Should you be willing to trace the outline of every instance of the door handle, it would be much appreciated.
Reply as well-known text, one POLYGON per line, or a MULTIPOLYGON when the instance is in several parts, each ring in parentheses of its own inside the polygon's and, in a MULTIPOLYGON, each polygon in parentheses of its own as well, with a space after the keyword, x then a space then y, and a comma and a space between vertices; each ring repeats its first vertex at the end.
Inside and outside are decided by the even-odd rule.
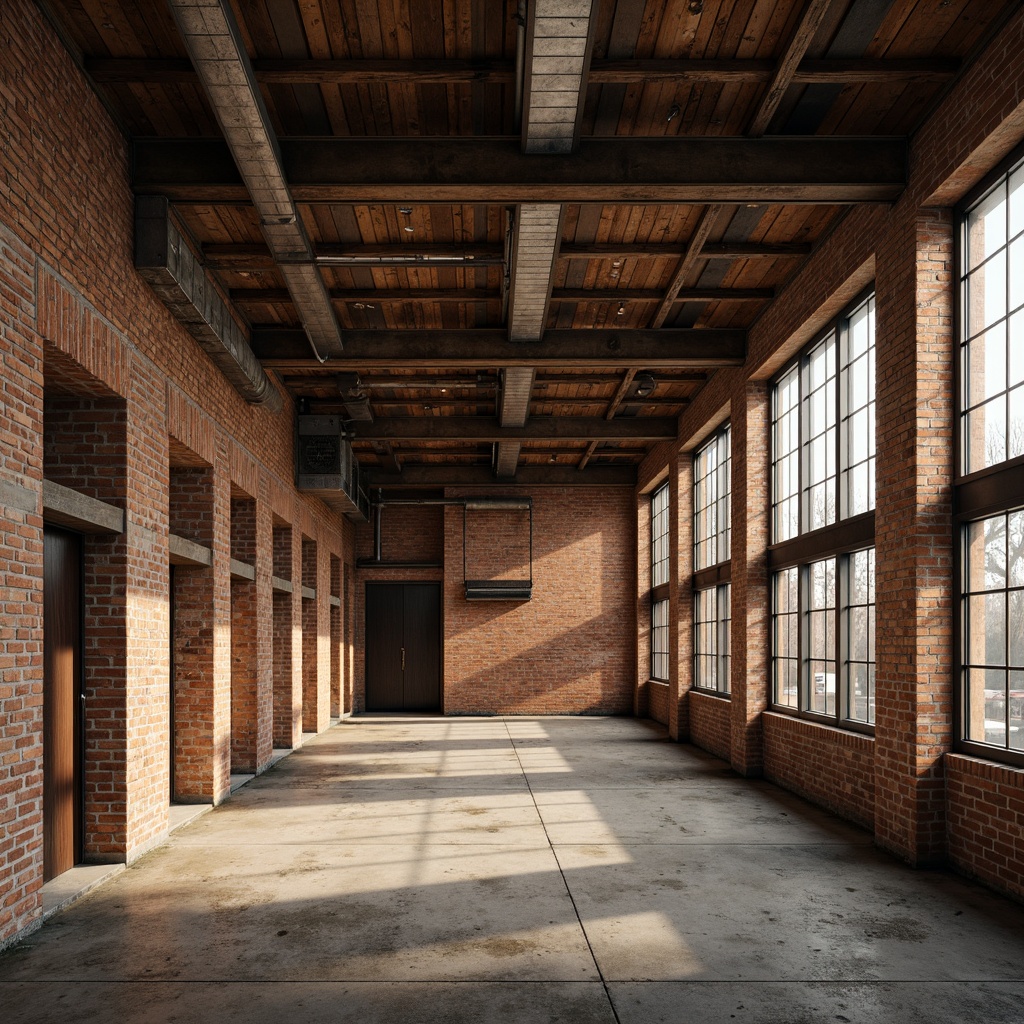
POLYGON ((405 649, 403 646, 401 649, 401 668, 404 673, 405 670, 405 649))

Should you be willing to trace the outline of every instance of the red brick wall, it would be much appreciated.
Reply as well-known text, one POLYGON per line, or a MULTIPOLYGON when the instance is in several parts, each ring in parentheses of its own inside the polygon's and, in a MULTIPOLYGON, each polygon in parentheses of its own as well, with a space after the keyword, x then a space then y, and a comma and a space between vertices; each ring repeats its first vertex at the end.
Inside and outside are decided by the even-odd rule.
MULTIPOLYGON (((352 531, 320 503, 296 496, 291 483, 292 415, 273 416, 244 402, 133 269, 133 207, 128 146, 35 5, 0 2, 0 128, 5 150, 0 172, 0 499, 5 523, 0 550, 4 592, 0 664, 0 810, 0 945, 39 920, 41 871, 42 517, 44 380, 50 404, 51 475, 126 509, 128 529, 120 538, 86 540, 88 605, 87 672, 86 851, 91 860, 133 860, 167 830, 170 631, 167 534, 172 506, 169 434, 212 468, 206 509, 212 520, 193 527, 179 517, 174 530, 213 547, 214 569, 182 571, 182 594, 206 572, 182 627, 212 630, 200 687, 175 701, 179 729, 194 752, 202 748, 203 799, 218 799, 230 749, 229 624, 229 498, 232 480, 258 501, 256 567, 257 648, 269 652, 272 623, 269 574, 269 510, 319 544, 325 579, 330 554, 352 562, 352 531), (69 428, 101 426, 111 410, 118 416, 116 445, 109 424, 98 432, 101 451, 85 458, 69 428)), ((329 702, 326 670, 316 704, 329 702)), ((192 771, 185 749, 179 751, 186 775, 192 771)), ((330 660, 325 626, 322 657, 330 660)))
POLYGON ((670 684, 651 680, 648 683, 648 716, 655 721, 667 726, 669 725, 670 717, 669 707, 670 703, 670 684))
POLYGON ((699 691, 691 690, 687 697, 689 717, 689 740, 696 745, 726 760, 731 760, 731 703, 723 698, 714 697, 699 691))
POLYGON ((633 534, 634 498, 629 488, 592 489, 538 488, 533 491, 533 598, 527 602, 466 602, 463 583, 463 524, 461 507, 447 507, 445 520, 444 629, 444 706, 446 713, 625 713, 631 709, 634 673, 636 559, 633 534))
POLYGON ((946 795, 948 830, 948 851, 951 861, 965 873, 1011 893, 1019 898, 1024 898, 1024 844, 1021 839, 1024 828, 1024 770, 958 754, 949 754, 945 759, 946 795))
POLYGON ((857 823, 873 830, 875 821, 875 741, 873 737, 778 713, 769 713, 762 716, 764 736, 764 773, 766 777, 857 823))

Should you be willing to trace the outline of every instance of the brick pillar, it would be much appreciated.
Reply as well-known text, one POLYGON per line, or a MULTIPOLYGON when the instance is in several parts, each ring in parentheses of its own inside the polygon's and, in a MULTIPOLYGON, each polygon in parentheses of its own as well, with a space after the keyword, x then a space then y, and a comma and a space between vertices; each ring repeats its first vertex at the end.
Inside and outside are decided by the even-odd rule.
POLYGON ((0 535, 0 577, 4 581, 0 603, 0 758, 0 791, 3 795, 3 841, 0 845, 0 945, 22 929, 33 927, 40 918, 43 859, 42 799, 43 717, 43 529, 41 491, 43 467, 43 349, 29 321, 35 267, 32 254, 0 227, 0 336, 4 350, 5 372, 0 375, 0 515, 5 523, 0 535))
POLYGON ((256 690, 256 770, 261 769, 269 763, 273 752, 274 708, 274 608, 272 582, 273 556, 273 514, 269 503, 268 484, 265 477, 261 477, 260 494, 256 503, 256 541, 255 564, 256 573, 257 667, 256 690))
POLYGON ((732 441, 732 541, 731 732, 732 765, 739 772, 748 777, 760 775, 763 769, 763 745, 760 715, 768 706, 770 679, 767 547, 769 538, 770 507, 769 466, 770 424, 769 389, 764 381, 741 382, 731 400, 732 441))
POLYGON ((677 453, 670 466, 670 547, 671 555, 670 578, 670 648, 672 652, 672 678, 669 709, 669 729, 672 739, 689 740, 690 732, 688 695, 693 685, 692 575, 693 571, 692 506, 693 485, 692 472, 692 459, 689 453, 677 453))
POLYGON ((302 645, 301 661, 302 667, 302 700, 301 727, 303 732, 319 732, 319 608, 317 542, 304 536, 301 541, 302 623, 301 629, 302 645))
POLYGON ((342 588, 341 560, 335 555, 330 555, 330 593, 331 597, 330 614, 330 714, 332 718, 340 718, 344 710, 342 682, 343 668, 343 631, 341 598, 342 588))
POLYGON ((878 844, 916 865, 942 860, 945 848, 943 754, 950 749, 952 737, 952 532, 951 528, 954 419, 952 300, 953 225, 949 210, 902 211, 898 208, 876 257, 879 286, 876 305, 877 395, 876 621, 875 833, 878 844))
POLYGON ((259 631, 255 574, 256 552, 256 501, 250 497, 234 496, 231 501, 231 558, 253 570, 253 580, 233 575, 230 586, 231 590, 231 768, 234 773, 254 773, 258 766, 257 742, 259 659, 258 641, 259 631))
POLYGON ((273 527, 273 575, 292 584, 292 591, 274 591, 273 596, 273 746, 281 748, 294 748, 301 738, 301 578, 296 569, 295 547, 297 542, 292 527, 278 520, 273 527), (298 626, 299 637, 296 644, 296 622, 298 626))
POLYGON ((219 458, 217 467, 174 468, 171 472, 170 497, 170 531, 210 548, 214 555, 212 568, 176 566, 174 572, 174 661, 175 771, 173 799, 186 803, 220 802, 230 790, 230 733, 231 687, 229 536, 230 487, 224 464, 219 458))

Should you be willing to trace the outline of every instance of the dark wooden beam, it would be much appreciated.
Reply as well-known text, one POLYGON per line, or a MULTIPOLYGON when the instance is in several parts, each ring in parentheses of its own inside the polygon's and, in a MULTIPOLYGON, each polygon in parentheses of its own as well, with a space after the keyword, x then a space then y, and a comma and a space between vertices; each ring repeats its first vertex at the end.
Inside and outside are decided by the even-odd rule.
MULTIPOLYGON (((387 304, 407 302, 462 302, 499 300, 500 292, 483 289, 410 288, 406 289, 329 289, 330 299, 338 301, 387 304)), ((645 301, 660 301, 664 294, 658 290, 621 288, 617 289, 553 289, 551 301, 563 303, 645 301)), ((772 289, 691 288, 679 290, 675 300, 744 301, 765 300, 775 297, 772 289)), ((242 303, 282 303, 291 301, 289 292, 283 288, 235 288, 228 291, 231 301, 242 303)))
POLYGON ((660 328, 666 320, 686 281, 701 258, 701 252, 713 229, 721 207, 716 205, 710 205, 703 210, 685 251, 674 272, 671 280, 657 308, 651 318, 649 326, 653 328, 660 328))
POLYGON ((518 466, 514 477, 498 480, 489 467, 413 466, 406 465, 397 477, 374 468, 365 468, 362 475, 365 486, 375 488, 379 486, 412 487, 478 486, 492 488, 498 484, 518 484, 526 486, 592 486, 605 487, 614 486, 633 487, 636 483, 636 469, 632 466, 595 466, 582 472, 568 465, 534 466, 518 466))
MULTIPOLYGON (((430 60, 351 60, 257 59, 252 62, 257 81, 273 84, 457 84, 461 83, 510 84, 514 81, 514 64, 510 61, 430 60)), ((777 64, 769 59, 595 60, 591 62, 588 84, 763 83, 770 81, 777 64)), ((791 79, 796 83, 943 82, 954 76, 960 67, 959 60, 946 58, 900 59, 861 59, 802 60, 791 79)), ((198 84, 198 77, 188 59, 86 58, 85 70, 97 84, 198 84)))
MULTIPOLYGON (((679 258, 685 251, 685 246, 678 243, 654 242, 636 242, 631 244, 589 243, 563 243, 559 252, 559 258, 572 260, 611 259, 622 259, 679 258)), ((703 259, 722 258, 732 259, 801 257, 810 254, 812 246, 806 243, 716 242, 706 242, 701 253, 703 259)))
POLYGON ((787 89, 793 81, 794 76, 830 6, 838 0, 808 0, 800 20, 776 66, 767 90, 760 102, 756 113, 746 133, 750 137, 760 137, 765 133, 787 89))
MULTIPOLYGON (((483 203, 508 202, 708 203, 848 203, 890 201, 900 196, 906 181, 906 140, 889 138, 767 137, 761 138, 583 139, 573 155, 549 155, 542 159, 521 153, 514 142, 484 139, 282 139, 280 143, 289 186, 295 200, 306 204, 364 202, 483 203)), ((213 139, 135 139, 133 188, 140 194, 161 194, 178 203, 248 203, 248 195, 224 141, 213 139)))
MULTIPOLYGON (((416 268, 447 265, 430 261, 439 258, 463 259, 466 267, 502 265, 503 255, 501 247, 475 244, 465 245, 320 245, 316 252, 326 266, 333 260, 341 266, 412 266, 416 268)), ((661 242, 637 243, 632 244, 582 243, 562 243, 558 258, 570 260, 678 258, 684 250, 679 244, 661 242)), ((263 243, 208 243, 202 246, 202 262, 213 270, 250 271, 273 270, 276 264, 263 243)), ((813 247, 807 243, 708 242, 700 254, 707 259, 724 259, 793 258, 808 255, 813 247)))
MULTIPOLYGON (((331 300, 368 303, 433 302, 459 302, 501 300, 501 292, 484 289, 411 288, 407 289, 349 289, 332 288, 328 291, 331 300)), ((290 297, 286 288, 261 288, 255 289, 235 288, 228 292, 232 301, 244 303, 265 302, 290 302, 290 297)))
MULTIPOLYGON (((449 372, 445 374, 375 374, 359 373, 362 386, 371 391, 395 389, 428 389, 435 393, 440 389, 467 388, 494 390, 497 386, 497 377, 485 372, 458 374, 449 372)), ((540 392, 550 387, 582 384, 603 385, 618 384, 622 376, 621 371, 609 370, 602 372, 536 373, 534 388, 540 392)), ((338 369, 328 364, 324 367, 310 367, 308 372, 300 375, 283 374, 281 380, 286 387, 297 390, 329 386, 333 388, 338 369)), ((698 371, 670 372, 661 371, 657 376, 658 385, 685 385, 705 382, 707 374, 698 371)), ((543 395, 535 396, 534 401, 546 401, 543 395)))
MULTIPOLYGON (((320 265, 357 266, 448 267, 473 267, 503 264, 503 250, 499 245, 468 244, 366 245, 323 244, 316 248, 315 258, 320 265)), ((202 246, 203 263, 212 269, 234 271, 256 271, 273 269, 276 265, 267 247, 261 243, 208 243, 202 246)))
POLYGON ((446 415, 434 416, 385 417, 372 422, 352 421, 346 426, 355 440, 400 442, 409 441, 465 441, 483 443, 510 441, 579 441, 598 440, 651 442, 674 439, 679 431, 675 417, 636 416, 607 420, 602 417, 536 416, 528 419, 524 425, 502 427, 495 416, 446 415))
MULTIPOLYGON (((552 302, 577 303, 592 301, 623 302, 628 301, 661 302, 665 293, 657 289, 553 289, 552 302)), ((745 301, 766 300, 774 298, 774 290, 762 288, 749 289, 707 288, 694 287, 688 289, 678 288, 673 301, 701 300, 716 301, 745 301)))
MULTIPOLYGON (((496 366, 531 366, 548 369, 567 368, 710 368, 742 365, 746 352, 746 334, 740 330, 703 329, 548 331, 538 343, 511 343, 503 329, 447 331, 391 330, 346 331, 344 352, 329 361, 338 371, 368 368, 492 368, 496 366)), ((316 366, 302 329, 264 326, 252 329, 251 347, 263 364, 287 372, 316 366)))

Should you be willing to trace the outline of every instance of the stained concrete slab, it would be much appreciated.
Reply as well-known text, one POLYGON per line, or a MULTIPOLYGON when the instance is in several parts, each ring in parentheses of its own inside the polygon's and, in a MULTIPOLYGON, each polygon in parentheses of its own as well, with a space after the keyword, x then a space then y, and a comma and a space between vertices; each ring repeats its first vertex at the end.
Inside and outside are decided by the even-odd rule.
POLYGON ((552 844, 654 843, 663 845, 723 843, 736 844, 829 843, 872 845, 869 833, 768 784, 736 779, 713 779, 700 788, 669 785, 641 788, 591 787, 574 790, 536 789, 533 798, 552 844))
POLYGON ((662 846, 618 844, 614 846, 557 846, 556 853, 604 979, 617 981, 720 980, 796 981, 801 980, 866 981, 1022 980, 1024 959, 1024 909, 942 871, 913 871, 871 847, 826 845, 740 845, 676 846, 668 858, 662 846))
POLYGON ((136 1024, 275 1024, 320 1024, 393 1024, 397 1020, 431 1024, 616 1024, 616 1018, 601 983, 390 983, 188 984, 142 982, 130 985, 86 983, 75 986, 74 993, 59 985, 0 982, 0 1005, 5 1005, 4 1024, 93 1024, 97 1021, 130 1021, 136 1024), (7 1016, 6 1007, 14 1007, 12 1016, 7 1016))
POLYGON ((369 717, 344 720, 281 762, 0 957, 0 1019, 6 1024, 42 1021, 220 1021, 465 1022, 753 1022, 862 1021, 1010 1024, 1024 1019, 1024 908, 947 873, 911 871, 872 847, 868 834, 762 782, 741 781, 724 763, 693 748, 669 743, 662 728, 628 719, 369 717))
POLYGON ((593 960, 549 846, 541 849, 360 844, 192 846, 173 841, 85 902, 85 912, 61 918, 16 949, 4 965, 0 977, 21 980, 303 980, 476 980, 575 981, 596 979, 593 960))
POLYGON ((702 1024, 865 1024, 892 1024, 896 1022, 958 1022, 962 1024, 1020 1024, 1024 995, 1024 982, 964 984, 858 983, 735 983, 688 984, 684 983, 614 984, 609 986, 619 1024, 679 1024, 693 1021, 702 1024))
POLYGON ((383 787, 370 794, 365 788, 279 787, 246 790, 222 810, 215 821, 197 823, 179 842, 190 846, 225 845, 406 843, 415 846, 446 844, 528 847, 543 847, 548 841, 533 797, 527 790, 495 793, 457 788, 443 790, 440 783, 429 793, 408 793, 400 798, 383 787), (260 815, 260 831, 254 836, 251 825, 254 813, 260 815))

